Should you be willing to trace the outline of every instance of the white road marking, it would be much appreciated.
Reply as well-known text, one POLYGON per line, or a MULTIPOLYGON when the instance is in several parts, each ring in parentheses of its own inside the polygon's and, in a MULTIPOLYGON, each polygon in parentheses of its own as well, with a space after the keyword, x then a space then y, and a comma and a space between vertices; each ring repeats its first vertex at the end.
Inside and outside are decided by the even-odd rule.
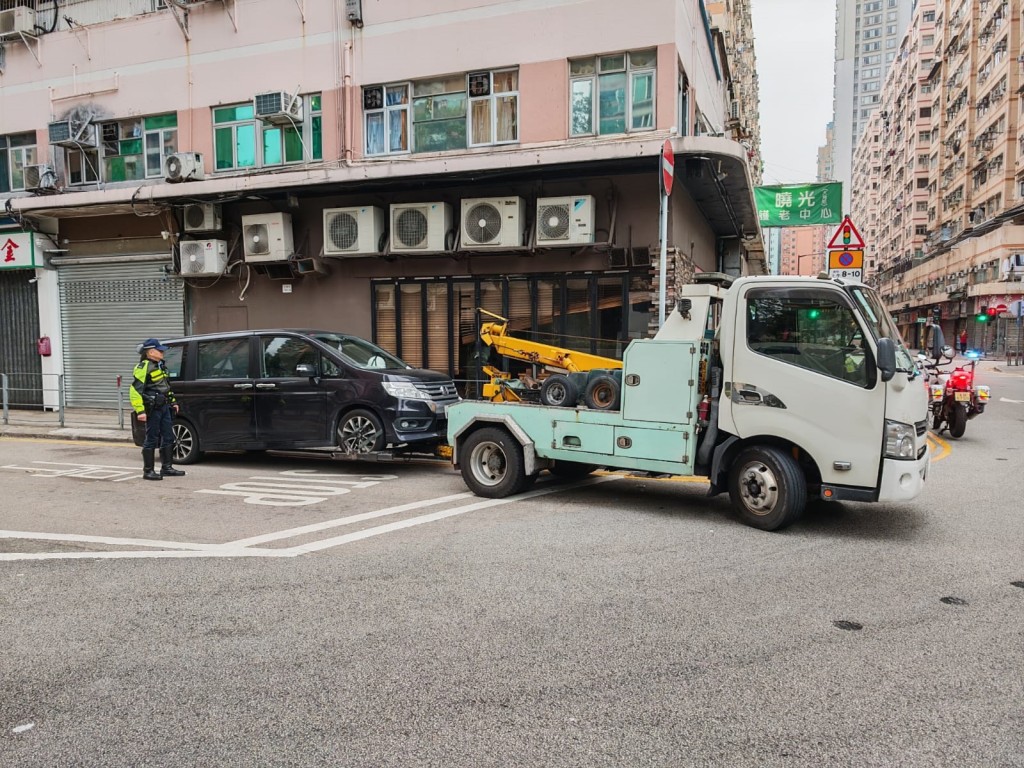
POLYGON ((245 503, 270 506, 304 506, 321 502, 331 497, 348 493, 352 490, 372 487, 383 481, 397 479, 396 475, 370 475, 323 473, 316 470, 290 470, 271 476, 253 476, 244 481, 223 484, 217 489, 200 489, 196 493, 217 495, 242 496, 245 503))
POLYGON ((36 477, 52 478, 57 477, 76 477, 97 480, 110 480, 114 482, 121 482, 134 479, 141 479, 141 472, 138 467, 125 467, 110 465, 85 464, 79 463, 34 461, 34 466, 4 465, 0 468, 25 471, 36 477))
POLYGON ((28 731, 34 727, 34 723, 27 723, 22 725, 12 728, 12 733, 17 734, 28 731))
POLYGON ((66 542, 73 543, 95 543, 122 546, 151 547, 155 549, 178 549, 204 551, 225 549, 228 545, 222 544, 194 543, 143 539, 111 537, 90 535, 49 533, 45 532, 0 530, 0 539, 17 539, 66 542))
MULTIPOLYGON (((471 497, 469 492, 392 507, 349 517, 277 532, 219 545, 197 544, 182 542, 153 542, 149 540, 109 539, 113 542, 146 542, 176 549, 80 552, 62 553, 0 553, 0 561, 99 559, 157 559, 259 557, 293 557, 319 551, 414 526, 433 522, 477 510, 490 508, 564 491, 624 478, 620 475, 608 475, 589 478, 572 484, 551 484, 516 496, 500 499, 488 499, 348 534, 290 548, 276 549, 255 548, 249 545, 294 537, 360 521, 471 497)), ((103 537, 66 535, 66 541, 92 541, 103 537)), ((0 532, 0 537, 10 534, 17 534, 8 538, 31 538, 30 532, 0 532)))
POLYGON ((1010 399, 1002 397, 1000 397, 1000 401, 1003 402, 1013 403, 1016 404, 1020 404, 1024 403, 1024 401, 1020 400, 1010 399))

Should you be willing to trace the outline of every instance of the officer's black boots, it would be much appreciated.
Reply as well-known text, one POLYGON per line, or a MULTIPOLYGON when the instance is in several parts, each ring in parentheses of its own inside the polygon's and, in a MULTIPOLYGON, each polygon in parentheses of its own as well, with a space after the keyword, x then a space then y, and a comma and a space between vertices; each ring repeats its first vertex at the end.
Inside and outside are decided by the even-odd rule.
POLYGON ((162 480, 162 475, 154 470, 155 458, 155 449, 149 448, 143 448, 142 453, 144 464, 144 469, 143 478, 147 480, 162 480))
POLYGON ((161 454, 162 464, 160 476, 184 476, 186 472, 172 468, 173 450, 173 446, 165 446, 160 448, 161 454))

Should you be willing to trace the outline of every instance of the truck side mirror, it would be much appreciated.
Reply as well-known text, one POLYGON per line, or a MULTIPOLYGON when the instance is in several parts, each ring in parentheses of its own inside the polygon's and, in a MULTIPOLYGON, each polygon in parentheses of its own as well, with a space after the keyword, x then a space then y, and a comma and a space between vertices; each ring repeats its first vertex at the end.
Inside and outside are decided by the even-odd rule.
POLYGON ((882 338, 877 341, 877 366, 881 374, 881 381, 888 382, 895 376, 896 370, 896 357, 895 346, 891 338, 882 338))
POLYGON ((938 360, 942 358, 944 349, 946 345, 941 327, 936 324, 931 326, 930 343, 930 355, 934 360, 938 360))

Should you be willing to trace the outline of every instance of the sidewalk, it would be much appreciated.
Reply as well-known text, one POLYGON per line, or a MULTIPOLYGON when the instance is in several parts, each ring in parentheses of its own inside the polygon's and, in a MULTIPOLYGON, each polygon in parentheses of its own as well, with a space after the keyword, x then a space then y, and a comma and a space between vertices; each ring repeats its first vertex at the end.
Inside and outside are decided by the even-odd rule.
POLYGON ((130 415, 127 411, 124 417, 124 429, 119 428, 117 410, 70 408, 65 410, 64 427, 60 426, 58 413, 50 411, 24 410, 12 407, 8 412, 8 423, 4 424, 0 418, 0 437, 28 437, 71 440, 90 440, 132 443, 130 415))

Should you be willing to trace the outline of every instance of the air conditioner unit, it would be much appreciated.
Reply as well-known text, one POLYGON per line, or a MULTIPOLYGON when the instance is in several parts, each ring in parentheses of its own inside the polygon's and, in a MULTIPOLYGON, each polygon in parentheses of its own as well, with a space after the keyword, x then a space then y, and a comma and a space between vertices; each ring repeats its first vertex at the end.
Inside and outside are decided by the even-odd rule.
POLYGON ((523 199, 518 197, 488 198, 465 199, 461 201, 462 243, 463 248, 501 248, 518 247, 522 245, 522 232, 525 219, 525 208, 523 199))
POLYGON ((288 125, 301 122, 303 118, 303 101, 301 96, 294 96, 281 91, 256 94, 253 99, 255 116, 262 120, 273 124, 288 125))
POLYGON ((353 256, 379 254, 384 242, 382 242, 386 227, 385 214, 382 208, 371 206, 325 209, 323 213, 324 243, 324 256, 353 256))
POLYGON ((79 121, 71 119, 48 123, 48 140, 51 145, 76 148, 81 147, 95 147, 97 143, 97 132, 96 127, 93 123, 79 121))
POLYGON ((185 232, 202 232, 217 231, 222 229, 222 217, 221 206, 213 203, 198 203, 185 206, 183 217, 185 232))
POLYGON ((592 243, 594 239, 594 197, 587 195, 565 197, 541 198, 537 200, 537 216, 536 245, 541 246, 559 246, 592 243))
POLYGON ((185 276, 218 276, 224 273, 228 260, 228 253, 226 240, 195 240, 193 241, 181 241, 180 246, 180 275, 185 276))
POLYGON ((22 34, 36 34, 35 26, 36 22, 35 12, 31 8, 23 7, 17 7, 0 11, 0 40, 18 37, 22 34))
POLYGON ((259 263, 287 261, 294 253, 291 216, 285 213, 272 213, 242 216, 243 244, 244 258, 247 263, 259 263))
POLYGON ((30 165, 24 168, 24 182, 26 191, 52 191, 57 189, 57 176, 55 170, 52 166, 44 164, 30 165))
POLYGON ((203 156, 199 153, 184 152, 169 155, 164 158, 164 172, 165 180, 169 182, 180 182, 204 179, 203 156))
POLYGON ((442 252, 446 250, 446 240, 449 232, 452 228, 452 217, 451 206, 442 202, 392 205, 390 210, 391 224, 391 252, 402 253, 442 252))

